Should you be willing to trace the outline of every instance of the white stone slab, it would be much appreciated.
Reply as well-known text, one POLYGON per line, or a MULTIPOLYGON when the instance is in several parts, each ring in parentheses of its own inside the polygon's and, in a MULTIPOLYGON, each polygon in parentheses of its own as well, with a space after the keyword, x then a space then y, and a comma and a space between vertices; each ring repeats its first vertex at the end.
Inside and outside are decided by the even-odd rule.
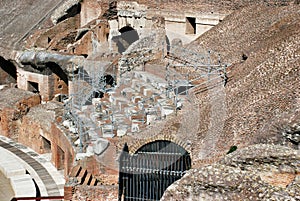
POLYGON ((28 174, 24 174, 26 175, 15 176, 10 178, 11 185, 14 191, 15 195, 15 197, 35 197, 36 195, 36 189, 33 181, 30 175, 28 174))

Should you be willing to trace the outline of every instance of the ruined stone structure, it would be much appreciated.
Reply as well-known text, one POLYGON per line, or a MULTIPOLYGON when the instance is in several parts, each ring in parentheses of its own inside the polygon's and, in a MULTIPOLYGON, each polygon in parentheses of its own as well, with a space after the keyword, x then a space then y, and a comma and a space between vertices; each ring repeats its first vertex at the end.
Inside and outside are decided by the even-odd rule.
POLYGON ((14 196, 35 196, 19 192, 17 176, 22 176, 41 196, 64 195, 65 200, 128 200, 132 199, 171 200, 266 200, 271 199, 298 200, 300 189, 299 176, 300 172, 299 143, 300 139, 299 90, 299 41, 299 2, 290 0, 246 1, 242 0, 226 1, 195 0, 183 1, 168 1, 124 0, 120 1, 92 0, 51 1, 51 5, 38 0, 34 2, 23 0, 20 4, 16 1, 0 1, 0 8, 4 8, 0 21, 0 134, 22 144, 18 144, 5 138, 0 138, 1 151, 8 153, 10 161, 23 161, 21 166, 10 171, 4 165, 0 166, 2 173, 13 185, 14 196), (45 161, 44 157, 48 158, 61 175, 54 171, 57 178, 52 181, 49 169, 40 168, 45 161), (154 195, 157 188, 166 189, 154 195), (32 151, 25 151, 24 146, 30 147, 32 151), (48 178, 41 178, 45 170, 48 178), (179 155, 180 160, 172 162, 179 155), (65 178, 65 185, 60 184, 65 178))

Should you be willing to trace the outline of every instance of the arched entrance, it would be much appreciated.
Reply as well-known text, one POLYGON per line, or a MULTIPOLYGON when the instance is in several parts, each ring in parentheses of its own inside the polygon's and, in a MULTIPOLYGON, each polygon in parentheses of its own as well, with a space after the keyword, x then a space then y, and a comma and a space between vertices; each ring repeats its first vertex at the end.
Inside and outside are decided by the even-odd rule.
POLYGON ((160 200, 164 192, 167 188, 169 186, 184 175, 191 167, 191 158, 188 152, 182 147, 170 141, 160 140, 161 141, 156 141, 146 144, 137 150, 133 155, 129 154, 128 148, 126 143, 120 156, 119 183, 119 201, 136 200, 160 200))
POLYGON ((112 40, 116 42, 118 48, 118 52, 121 53, 122 53, 134 42, 138 40, 139 40, 139 36, 136 30, 129 26, 126 26, 122 28, 118 31, 122 34, 121 35, 113 37, 112 40))

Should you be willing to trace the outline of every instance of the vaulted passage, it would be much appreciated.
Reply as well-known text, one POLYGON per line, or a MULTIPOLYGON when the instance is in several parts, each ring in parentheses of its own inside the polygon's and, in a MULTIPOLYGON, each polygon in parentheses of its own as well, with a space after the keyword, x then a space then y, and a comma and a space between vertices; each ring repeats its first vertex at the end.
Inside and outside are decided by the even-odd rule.
POLYGON ((189 153, 182 147, 170 141, 157 141, 147 144, 142 147, 133 155, 129 154, 127 145, 125 145, 120 157, 119 190, 119 201, 152 200, 160 200, 164 192, 167 188, 169 186, 184 175, 191 167, 191 159, 189 153))
POLYGON ((122 53, 134 42, 138 40, 139 40, 139 38, 138 34, 136 30, 129 26, 127 26, 122 28, 118 31, 122 34, 119 36, 113 37, 113 39, 112 40, 116 42, 118 48, 118 52, 121 53, 122 53))

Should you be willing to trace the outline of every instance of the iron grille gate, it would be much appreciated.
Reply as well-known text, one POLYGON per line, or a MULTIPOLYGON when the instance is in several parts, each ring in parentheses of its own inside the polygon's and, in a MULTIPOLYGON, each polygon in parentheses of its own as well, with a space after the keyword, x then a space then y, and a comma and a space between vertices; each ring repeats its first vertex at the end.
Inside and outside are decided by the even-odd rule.
POLYGON ((187 170, 191 168, 191 159, 189 153, 182 147, 170 141, 156 141, 145 145, 141 148, 133 155, 129 154, 126 143, 120 157, 119 190, 119 201, 139 201, 137 200, 145 201, 152 200, 150 201, 160 200, 165 190, 174 182, 182 177, 187 170))

